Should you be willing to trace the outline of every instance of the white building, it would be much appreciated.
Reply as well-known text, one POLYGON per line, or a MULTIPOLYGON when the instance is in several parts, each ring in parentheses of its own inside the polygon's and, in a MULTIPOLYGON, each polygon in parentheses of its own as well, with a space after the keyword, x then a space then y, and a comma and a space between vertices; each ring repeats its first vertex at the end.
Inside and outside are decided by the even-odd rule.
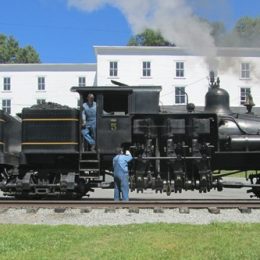
MULTIPOLYGON (((183 49, 174 47, 95 47, 97 62, 97 85, 111 85, 111 79, 121 81, 130 85, 160 85, 164 88, 161 93, 161 103, 164 105, 180 105, 186 103, 185 96, 183 90, 187 91, 189 98, 189 102, 192 102, 199 106, 204 106, 205 99, 205 95, 208 89, 209 83, 208 79, 210 68, 206 61, 205 57, 194 55, 183 49)), ((242 49, 220 48, 217 52, 217 57, 215 63, 219 64, 214 69, 221 81, 221 86, 229 92, 231 105, 235 107, 240 106, 245 101, 246 93, 251 92, 254 98, 256 104, 260 105, 260 49, 242 49)))
POLYGON ((77 107, 77 103, 79 98, 77 94, 69 92, 72 86, 91 86, 96 85, 96 64, 2 64, 0 67, 0 88, 2 109, 14 115, 22 110, 23 107, 29 107, 35 104, 45 102, 53 102, 73 107, 77 107))
MULTIPOLYGON (((174 47, 119 47, 95 46, 97 64, 40 64, 0 65, 0 81, 1 101, 3 109, 14 114, 21 111, 23 107, 46 101, 54 102, 73 107, 77 106, 78 96, 70 92, 70 86, 105 86, 112 85, 111 80, 116 80, 131 85, 162 85, 161 104, 165 106, 183 105, 187 102, 183 89, 189 95, 189 101, 199 106, 203 106, 209 83, 208 77, 210 69, 205 57, 192 54, 185 49, 174 47)), ((214 69, 220 78, 221 82, 221 87, 226 89, 230 95, 231 106, 239 108, 245 100, 246 94, 250 91, 254 98, 256 105, 260 106, 260 49, 244 49, 220 48, 217 52, 216 65, 214 69)))

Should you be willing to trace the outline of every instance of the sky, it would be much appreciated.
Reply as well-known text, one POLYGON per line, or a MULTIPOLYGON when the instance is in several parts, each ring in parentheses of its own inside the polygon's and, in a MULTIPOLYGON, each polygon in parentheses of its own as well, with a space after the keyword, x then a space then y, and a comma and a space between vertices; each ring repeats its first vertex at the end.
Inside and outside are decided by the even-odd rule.
MULTIPOLYGON (((22 47, 29 45, 33 46, 40 55, 41 62, 46 63, 95 63, 96 61, 93 46, 122 46, 126 45, 130 37, 136 32, 138 23, 133 23, 133 17, 135 12, 139 17, 142 10, 140 4, 140 10, 135 10, 131 9, 132 13, 125 12, 125 6, 121 7, 121 3, 127 0, 83 0, 0 0, 0 33, 15 37, 22 47)), ((260 0, 170 0, 180 3, 184 2, 188 9, 192 10, 192 14, 205 18, 211 21, 220 21, 224 23, 228 29, 232 28, 238 19, 243 16, 260 17, 260 0)), ((148 2, 166 2, 166 0, 144 0, 148 2)), ((139 3, 145 3, 140 0, 139 3)))

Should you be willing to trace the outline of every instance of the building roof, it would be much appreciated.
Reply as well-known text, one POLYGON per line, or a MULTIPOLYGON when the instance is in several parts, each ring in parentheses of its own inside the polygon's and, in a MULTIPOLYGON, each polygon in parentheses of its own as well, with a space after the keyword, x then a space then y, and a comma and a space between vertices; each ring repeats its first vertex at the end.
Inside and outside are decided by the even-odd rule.
MULTIPOLYGON (((203 55, 203 49, 201 53, 197 52, 197 53, 193 50, 191 50, 179 47, 154 46, 153 46, 94 46, 95 51, 96 55, 121 55, 125 54, 132 55, 164 55, 187 56, 205 56, 205 52, 203 55)), ((240 48, 224 47, 220 47, 216 49, 217 56, 232 57, 260 57, 260 48, 240 48)))
POLYGON ((70 63, 62 64, 46 64, 36 63, 34 64, 0 64, 0 72, 28 72, 39 71, 62 72, 67 71, 67 72, 71 71, 84 72, 89 71, 93 71, 95 72, 97 68, 97 64, 68 64, 70 63))

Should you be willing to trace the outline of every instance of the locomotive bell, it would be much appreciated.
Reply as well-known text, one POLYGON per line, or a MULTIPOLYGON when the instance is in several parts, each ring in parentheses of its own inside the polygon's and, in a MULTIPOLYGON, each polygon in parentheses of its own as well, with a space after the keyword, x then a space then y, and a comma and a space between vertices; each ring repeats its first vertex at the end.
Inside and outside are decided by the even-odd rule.
POLYGON ((230 114, 231 112, 229 102, 229 95, 227 91, 221 88, 220 87, 220 81, 218 77, 216 83, 214 77, 214 72, 210 71, 210 87, 206 95, 205 100, 205 111, 210 113, 223 114, 230 114))

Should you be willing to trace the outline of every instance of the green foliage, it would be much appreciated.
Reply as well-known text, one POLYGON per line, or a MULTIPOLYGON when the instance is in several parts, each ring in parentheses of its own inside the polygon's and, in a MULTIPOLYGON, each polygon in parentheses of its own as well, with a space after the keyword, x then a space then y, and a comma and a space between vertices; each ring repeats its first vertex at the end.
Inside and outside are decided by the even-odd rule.
POLYGON ((259 18, 242 17, 242 18, 238 20, 234 28, 233 33, 235 36, 236 34, 238 39, 239 37, 239 45, 245 47, 260 47, 260 18, 259 18))
POLYGON ((226 29, 224 24, 221 22, 212 22, 209 24, 211 28, 211 35, 214 39, 215 40, 215 44, 218 45, 222 42, 224 37, 226 33, 226 29))
POLYGON ((216 46, 221 45, 222 41, 226 34, 226 30, 225 26, 223 22, 217 22, 219 21, 212 22, 207 20, 203 18, 199 18, 199 21, 204 24, 207 24, 210 29, 210 34, 213 38, 215 42, 216 46))
POLYGON ((175 46, 174 44, 169 42, 165 40, 159 31, 155 31, 151 29, 145 29, 144 32, 143 32, 132 37, 130 39, 128 43, 128 46, 175 46))
POLYGON ((8 37, 3 34, 0 34, 0 63, 39 63, 40 61, 38 53, 35 50, 32 46, 27 46, 23 48, 20 47, 18 41, 14 38, 11 36, 8 37))
MULTIPOLYGON (((208 24, 210 28, 210 33, 213 38, 215 42, 216 46, 239 47, 260 47, 260 17, 255 18, 249 17, 243 17, 238 20, 233 29, 229 31, 226 30, 225 25, 221 22, 212 22, 202 18, 200 18, 200 22, 208 24)), ((175 44, 169 42, 164 39, 160 31, 155 31, 151 29, 146 29, 145 31, 130 38, 127 46, 175 46, 175 44)))
POLYGON ((113 226, 95 227, 88 228, 79 226, 7 225, 0 225, 0 251, 1 259, 98 259, 210 259, 258 259, 260 254, 260 224, 222 224, 200 225, 145 224, 143 225, 113 226))

